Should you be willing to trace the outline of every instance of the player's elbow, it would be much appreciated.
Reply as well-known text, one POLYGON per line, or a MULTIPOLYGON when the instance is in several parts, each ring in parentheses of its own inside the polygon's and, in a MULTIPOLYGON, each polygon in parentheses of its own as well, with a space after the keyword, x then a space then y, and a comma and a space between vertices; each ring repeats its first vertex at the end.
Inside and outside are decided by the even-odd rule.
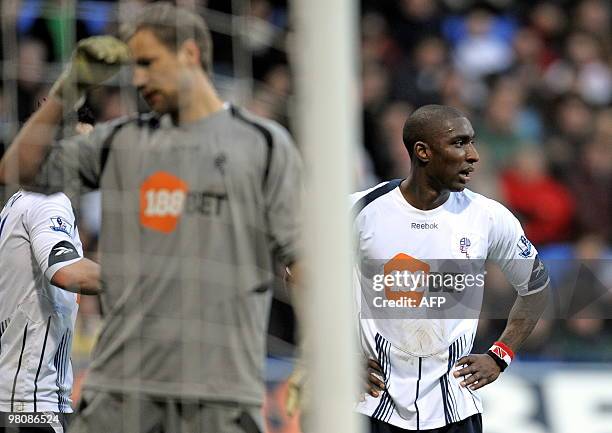
POLYGON ((5 166, 6 165, 4 159, 3 159, 1 160, 0 161, 0 185, 7 185, 10 183, 7 177, 5 166))
POLYGON ((29 168, 27 164, 21 163, 19 159, 10 157, 7 153, 0 161, 0 185, 11 185, 26 186, 33 185, 36 179, 37 173, 29 168))
POLYGON ((52 284, 65 290, 86 295, 95 295, 101 293, 100 270, 100 266, 96 263, 88 259, 84 258, 76 262, 66 266, 56 271, 51 280, 52 284))

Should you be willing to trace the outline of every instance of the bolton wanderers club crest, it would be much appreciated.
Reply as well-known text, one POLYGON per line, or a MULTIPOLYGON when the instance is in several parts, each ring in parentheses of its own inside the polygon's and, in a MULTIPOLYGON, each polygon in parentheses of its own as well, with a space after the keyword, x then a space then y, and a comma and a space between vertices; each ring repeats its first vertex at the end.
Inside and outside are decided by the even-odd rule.
POLYGON ((465 237, 462 237, 459 242, 459 248, 461 253, 464 254, 467 259, 471 258, 470 257, 469 252, 469 247, 471 246, 471 242, 469 238, 465 237))

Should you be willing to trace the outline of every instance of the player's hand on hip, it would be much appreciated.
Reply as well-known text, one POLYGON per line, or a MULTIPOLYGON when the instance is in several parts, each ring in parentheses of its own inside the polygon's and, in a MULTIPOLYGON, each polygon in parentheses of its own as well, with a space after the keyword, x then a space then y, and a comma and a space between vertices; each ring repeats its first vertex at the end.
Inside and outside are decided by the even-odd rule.
POLYGON ((453 374, 455 378, 462 378, 460 385, 463 387, 468 387, 472 390, 476 390, 495 381, 499 376, 501 372, 500 368, 494 360, 488 354, 473 354, 460 358, 455 365, 458 369, 453 374))
POLYGON ((79 41, 72 55, 70 63, 55 83, 50 91, 51 96, 61 99, 67 107, 77 108, 86 91, 100 84, 115 75, 119 70, 120 66, 127 63, 129 58, 129 51, 127 45, 115 37, 107 36, 94 36, 79 41))
POLYGON ((379 397, 380 393, 386 389, 384 381, 384 373, 380 365, 377 360, 371 358, 367 360, 365 384, 364 384, 366 392, 370 395, 375 398, 379 397))

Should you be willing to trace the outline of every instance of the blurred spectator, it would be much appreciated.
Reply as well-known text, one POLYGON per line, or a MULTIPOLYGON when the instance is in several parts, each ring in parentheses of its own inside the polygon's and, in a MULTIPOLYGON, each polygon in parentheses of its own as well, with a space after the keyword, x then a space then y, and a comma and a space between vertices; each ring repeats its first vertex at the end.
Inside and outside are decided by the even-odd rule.
POLYGON ((251 101, 247 107, 255 112, 254 113, 277 121, 289 129, 291 129, 291 125, 288 117, 289 112, 288 103, 288 99, 292 89, 291 77, 289 69, 287 65, 283 63, 279 63, 269 67, 268 70, 263 77, 263 81, 257 85, 251 101))
POLYGON ((514 212, 519 217, 527 237, 536 245, 567 240, 570 236, 571 223, 574 210, 574 201, 570 193, 566 188, 547 173, 545 155, 540 151, 534 148, 521 150, 515 157, 513 165, 502 173, 501 179, 503 200, 514 212))
POLYGON ((266 0, 252 0, 249 4, 248 12, 245 18, 245 25, 241 35, 244 43, 248 49, 255 53, 262 53, 271 46, 276 36, 276 32, 280 30, 275 28, 271 23, 272 13, 272 8, 270 2, 266 0))
POLYGON ((569 173, 573 170, 581 148, 592 136, 594 129, 594 112, 579 96, 568 94, 557 102, 551 123, 551 126, 545 148, 555 174, 561 178, 566 179, 569 173))
POLYGON ((421 40, 415 48, 412 56, 396 69, 393 79, 394 86, 392 92, 394 98, 409 101, 414 107, 438 102, 441 97, 442 88, 449 69, 447 61, 447 50, 443 40, 435 37, 430 37, 421 40))
POLYGON ((547 342, 550 347, 548 350, 552 352, 559 358, 570 361, 605 361, 610 362, 612 359, 612 333, 606 327, 606 323, 600 317, 594 318, 595 312, 591 312, 588 318, 576 318, 565 321, 561 321, 556 327, 552 337, 552 341, 547 342))
POLYGON ((279 63, 270 68, 270 70, 264 75, 264 81, 271 92, 281 97, 286 98, 291 94, 291 77, 289 69, 286 64, 279 63))
POLYGON ((23 2, 18 23, 18 30, 21 34, 38 40, 46 46, 46 52, 48 56, 45 60, 62 61, 68 59, 72 51, 73 42, 92 35, 83 21, 77 17, 75 8, 68 2, 61 0, 41 0, 35 1, 23 2))
MULTIPOLYGON (((572 192, 577 205, 576 222, 580 233, 596 233, 609 242, 612 242, 612 231, 610 227, 610 221, 612 221, 612 141, 609 135, 606 142, 603 137, 597 137, 586 145, 569 177, 572 192)), ((606 121, 611 122, 612 111, 608 110, 606 114, 606 121)))
MULTIPOLYGON (((523 106, 524 96, 522 87, 514 80, 506 78, 498 80, 489 97, 482 118, 475 122, 476 139, 482 147, 486 147, 489 151, 491 158, 490 162, 497 168, 502 168, 510 163, 512 158, 523 146, 530 146, 526 140, 535 138, 528 133, 527 121, 520 122, 528 117, 523 106), (520 133, 523 128, 523 134, 520 133)), ((530 119, 536 125, 531 127, 537 129, 537 119, 530 119)), ((537 135, 537 131, 530 133, 537 135)))
POLYGON ((494 17, 488 10, 479 8, 471 11, 458 31, 454 54, 455 66, 468 78, 475 79, 488 75, 505 71, 511 66, 513 59, 511 44, 514 27, 511 21, 502 17, 494 17))
POLYGON ((544 1, 536 4, 530 11, 529 18, 532 27, 544 42, 546 47, 545 62, 548 64, 555 60, 559 56, 562 49, 562 42, 568 19, 560 5, 550 1, 544 1))
POLYGON ((380 63, 388 67, 392 67, 402 60, 402 53, 397 43, 388 33, 388 25, 383 15, 375 12, 370 12, 365 14, 362 20, 362 35, 361 56, 363 63, 380 63))
POLYGON ((591 33, 600 39, 605 45, 606 50, 609 52, 611 43, 610 39, 611 31, 611 3, 603 0, 582 0, 576 8, 575 19, 575 25, 576 29, 591 33))
POLYGON ((444 80, 441 86, 441 95, 440 102, 445 105, 449 105, 461 110, 468 115, 472 114, 473 107, 479 107, 487 94, 487 89, 483 84, 470 82, 466 81, 458 71, 450 69, 444 77, 444 80))
POLYGON ((46 46, 41 42, 34 39, 27 39, 20 43, 18 49, 18 79, 17 84, 18 106, 18 114, 20 122, 24 122, 37 108, 37 102, 46 95, 48 88, 48 83, 43 83, 45 76, 45 65, 44 60, 47 56, 46 46))
POLYGON ((381 136, 383 140, 384 146, 388 148, 391 159, 391 166, 389 169, 390 178, 406 178, 410 173, 410 158, 403 142, 403 127, 406 119, 415 108, 403 102, 392 102, 381 115, 381 136))
POLYGON ((278 121, 285 126, 289 128, 288 120, 285 116, 286 110, 283 99, 277 94, 276 94, 266 87, 262 85, 257 87, 254 92, 253 96, 247 105, 247 108, 257 115, 278 121))
POLYGON ((515 62, 511 69, 511 73, 520 83, 523 88, 528 92, 533 92, 537 95, 541 94, 542 75, 548 65, 548 61, 543 40, 538 36, 537 32, 530 28, 522 28, 517 32, 513 41, 514 54, 515 62))
POLYGON ((439 13, 437 1, 425 0, 398 0, 397 5, 398 9, 392 17, 391 26, 394 36, 403 49, 406 54, 410 54, 419 41, 427 37, 436 36, 440 36, 441 22, 441 17, 439 13))
POLYGON ((565 56, 551 65, 545 75, 545 81, 550 89, 556 94, 562 94, 574 91, 590 104, 603 106, 609 104, 612 99, 612 74, 605 58, 602 44, 591 34, 580 31, 569 35, 566 41, 565 56))
POLYGON ((363 66, 362 81, 363 132, 364 140, 364 145, 371 159, 376 175, 381 178, 386 178, 391 175, 392 163, 390 152, 383 137, 379 122, 388 100, 389 92, 389 73, 377 63, 368 63, 363 66))
MULTIPOLYGON (((5 143, 10 143, 11 139, 8 135, 10 128, 8 124, 9 122, 9 116, 6 110, 6 105, 4 99, 4 92, 2 86, 0 86, 0 157, 2 156, 5 150, 5 143)), ((2 194, 0 191, 0 199, 3 199, 2 194)))

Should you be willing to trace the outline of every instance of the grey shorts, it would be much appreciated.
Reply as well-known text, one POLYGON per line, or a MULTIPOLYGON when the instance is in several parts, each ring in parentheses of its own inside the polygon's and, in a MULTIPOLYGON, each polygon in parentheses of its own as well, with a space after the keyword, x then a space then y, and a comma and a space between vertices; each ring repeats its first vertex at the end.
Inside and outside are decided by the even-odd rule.
POLYGON ((261 407, 230 402, 216 402, 196 400, 146 396, 141 394, 125 394, 86 390, 83 394, 77 411, 70 424, 69 433, 229 433, 260 433, 264 431, 261 407))

